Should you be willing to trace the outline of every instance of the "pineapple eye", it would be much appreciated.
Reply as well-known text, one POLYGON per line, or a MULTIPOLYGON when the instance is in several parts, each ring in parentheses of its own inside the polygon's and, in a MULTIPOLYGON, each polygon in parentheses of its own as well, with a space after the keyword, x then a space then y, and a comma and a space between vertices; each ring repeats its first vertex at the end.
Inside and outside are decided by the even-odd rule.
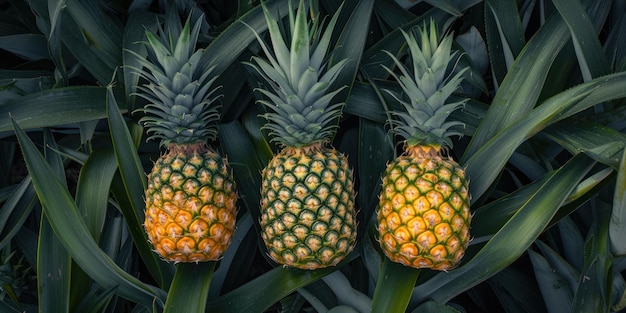
POLYGON ((444 240, 452 235, 452 231, 450 227, 447 223, 441 223, 434 228, 434 230, 440 242, 444 240))
POLYGON ((307 210, 303 210, 300 214, 299 217, 299 221, 303 224, 309 226, 313 224, 314 221, 315 223, 316 218, 316 214, 311 211, 307 210))
POLYGON ((402 191, 409 185, 409 181, 407 177, 403 176, 401 176, 396 180, 394 185, 396 190, 398 191, 402 191))

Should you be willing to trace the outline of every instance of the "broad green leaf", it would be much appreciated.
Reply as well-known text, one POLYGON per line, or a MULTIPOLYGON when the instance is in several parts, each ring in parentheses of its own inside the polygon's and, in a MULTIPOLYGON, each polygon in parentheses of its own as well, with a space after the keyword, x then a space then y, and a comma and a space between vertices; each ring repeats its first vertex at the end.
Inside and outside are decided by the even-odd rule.
POLYGON ((536 289, 536 282, 524 272, 513 266, 509 266, 487 280, 488 285, 492 288, 499 302, 503 307, 505 312, 515 313, 516 312, 522 313, 531 312, 541 312, 544 308, 541 295, 536 289))
MULTIPOLYGON (((35 191, 31 183, 31 177, 26 177, 21 183, 21 185, 27 188, 16 193, 2 206, 2 222, 7 223, 0 234, 0 248, 4 248, 12 242, 23 227, 24 224, 32 212, 33 208, 37 205, 37 199, 35 191), (10 227, 6 227, 7 224, 10 227)), ((31 264, 35 264, 33 261, 31 264)))
POLYGON ((159 21, 158 15, 150 12, 135 10, 130 13, 124 29, 123 38, 123 50, 122 54, 123 66, 122 70, 123 74, 126 93, 126 101, 131 112, 135 109, 135 97, 134 93, 140 77, 137 71, 141 66, 140 62, 132 52, 142 56, 147 54, 145 47, 141 42, 146 41, 145 34, 146 31, 155 32, 159 21))
POLYGON ((626 255, 626 243, 624 239, 626 236, 626 149, 623 149, 619 167, 617 171, 617 176, 615 184, 615 191, 613 197, 613 203, 609 227, 609 236, 611 248, 611 251, 617 255, 626 255))
POLYGON ((565 280, 556 272, 552 268, 545 258, 535 251, 529 250, 529 256, 532 263, 534 272, 548 312, 553 313, 566 313, 571 312, 571 302, 573 298, 573 295, 570 288, 565 280))
POLYGON ((223 292, 224 287, 237 286, 242 282, 246 280, 257 250, 256 246, 258 242, 256 229, 253 226, 252 215, 245 212, 242 216, 238 217, 235 231, 231 243, 224 253, 220 261, 218 269, 214 271, 211 281, 210 289, 208 294, 209 298, 216 298, 219 294, 223 292))
POLYGON ((612 128, 587 120, 575 118, 569 118, 552 125, 546 128, 543 132, 550 138, 568 150, 572 153, 577 153, 582 151, 597 161, 608 165, 616 169, 619 167, 621 152, 626 146, 626 135, 612 128))
MULTIPOLYGON (((101 237, 107 235, 104 231, 104 226, 106 222, 109 197, 110 195, 109 189, 114 176, 117 170, 117 161, 111 147, 106 147, 92 152, 81 168, 76 189, 75 203, 91 235, 101 246, 112 245, 118 242, 107 240, 115 238, 101 237)), ((71 300, 70 304, 72 308, 87 297, 91 281, 84 271, 77 267, 72 267, 71 300)), ((103 249, 110 257, 111 253, 105 249, 103 249)), ((99 305, 99 300, 93 305, 99 305)))
MULTIPOLYGON (((9 114, 25 129, 53 126, 105 118, 106 114, 105 100, 106 94, 106 87, 84 86, 82 87, 72 87, 49 89, 31 94, 8 101, 0 105, 0 131, 7 131, 11 130, 11 123, 9 114)), ((124 106, 120 110, 125 110, 124 106)))
POLYGON ((260 276, 236 289, 215 299, 209 300, 206 312, 236 313, 241 312, 262 312, 281 299, 298 289, 307 285, 340 268, 344 265, 352 261, 359 255, 352 253, 336 266, 312 271, 283 267, 276 267, 266 272, 260 276))
MULTIPOLYGON (((368 34, 369 23, 372 13, 374 0, 364 0, 359 2, 352 11, 348 20, 341 32, 334 47, 332 49, 331 55, 327 67, 333 66, 345 59, 349 60, 332 85, 329 90, 335 90, 344 86, 352 86, 359 68, 368 34)), ((346 89, 342 91, 343 95, 339 95, 339 99, 346 100, 350 91, 346 89)))
POLYGON ((221 146, 233 170, 236 181, 240 201, 256 221, 260 220, 260 213, 259 209, 260 197, 259 192, 261 184, 261 172, 264 166, 255 154, 250 152, 255 150, 254 146, 247 134, 239 122, 232 122, 225 124, 220 124, 219 129, 219 138, 221 146))
POLYGON ((335 271, 325 276, 322 279, 334 293, 339 303, 346 306, 357 310, 357 312, 367 312, 371 310, 372 305, 371 300, 368 296, 353 288, 350 282, 344 274, 340 271, 335 271))
MULTIPOLYGON (((37 267, 38 281, 41 285, 38 289, 40 312, 69 312, 70 290, 71 266, 71 257, 61 242, 57 237, 49 223, 47 216, 48 209, 44 205, 40 223, 37 258, 37 267)), ((52 170, 56 172, 56 177, 64 184, 66 184, 64 166, 61 157, 51 150, 56 148, 56 144, 49 129, 44 129, 45 156, 52 170)))
POLYGON ((122 116, 111 86, 109 86, 107 91, 106 104, 109 127, 121 178, 123 182, 130 207, 122 209, 127 223, 138 250, 149 271, 160 284, 160 286, 168 286, 173 276, 173 268, 168 264, 161 261, 156 254, 152 252, 147 236, 143 228, 144 214, 144 193, 147 187, 147 181, 137 152, 135 143, 122 116))
POLYGON ((515 59, 521 52, 526 42, 524 35, 524 31, 519 13, 515 2, 507 1, 487 0, 484 5, 485 11, 485 31, 491 66, 491 70, 495 81, 496 86, 499 86, 507 74, 515 59))
POLYGON ((163 291, 140 281, 117 266, 98 246, 91 236, 79 213, 69 192, 58 179, 55 173, 46 162, 30 139, 18 125, 14 124, 16 134, 40 201, 46 212, 50 224, 63 245, 72 256, 73 260, 92 278, 105 288, 117 287, 116 293, 139 304, 150 307, 153 302, 162 303, 165 297, 163 291))
POLYGON ((47 45, 47 41, 44 36, 37 34, 18 34, 14 35, 0 36, 0 48, 8 51, 19 57, 29 60, 40 60, 49 59, 47 45))
MULTIPOLYGON (((563 246, 562 258, 565 259, 572 268, 578 271, 582 270, 583 260, 581 257, 583 255, 584 247, 584 240, 582 235, 575 222, 570 217, 562 218, 557 225, 563 246)), ((544 257, 549 258, 550 254, 543 250, 544 257)), ((542 242, 538 241, 537 243, 542 247, 542 242)), ((574 287, 573 281, 569 284, 574 287)), ((555 252, 554 255, 558 255, 555 252)))
POLYGON ((623 310, 626 306, 626 281, 621 273, 614 271, 613 275, 612 296, 613 294, 611 309, 616 312, 623 310))
POLYGON ((463 163, 472 156, 491 139, 517 120, 524 117, 535 106, 552 63, 570 38, 567 27, 559 16, 552 16, 533 36, 516 59, 493 98, 490 107, 477 131, 473 137, 463 157, 463 163))
POLYGON ((4 249, 12 240, 22 226, 24 222, 30 214, 36 202, 36 195, 32 185, 30 176, 26 176, 16 187, 15 189, 11 188, 11 192, 0 208, 0 249, 4 249))
POLYGON ((384 108, 379 99, 374 89, 371 85, 358 82, 356 82, 353 86, 344 108, 344 113, 348 113, 357 116, 368 119, 372 121, 385 124, 387 117, 384 108))
MULTIPOLYGON (((214 71, 219 74, 223 72, 230 64, 236 60, 239 56, 256 38, 253 32, 250 31, 250 27, 260 33, 267 29, 267 25, 260 4, 258 6, 250 10, 239 19, 234 22, 216 37, 207 48, 206 53, 202 56, 200 67, 209 66, 215 66, 214 71)), ((266 1, 265 4, 269 11, 282 17, 288 13, 288 7, 284 0, 277 0, 273 1, 266 1)))
POLYGON ((485 192, 495 179, 514 151, 522 142, 551 124, 599 103, 617 98, 626 97, 626 89, 622 87, 626 79, 626 71, 621 73, 605 76, 566 90, 548 99, 536 108, 514 122, 485 143, 465 161, 467 168, 466 174, 471 181, 470 192, 474 200, 478 198, 485 192))
MULTIPOLYGON (((568 296, 570 304, 573 298, 574 293, 578 286, 578 280, 580 276, 580 272, 574 267, 558 253, 559 251, 553 249, 540 240, 534 242, 541 252, 541 256, 548 264, 550 269, 548 269, 559 277, 559 284, 552 286, 554 288, 565 289, 561 292, 568 296)), ((583 258, 582 254, 576 257, 583 258)), ((566 238, 562 240, 568 239, 566 238)))
POLYGON ((413 310, 412 313, 458 313, 462 312, 458 310, 453 307, 440 303, 439 303, 432 301, 426 301, 413 310))
POLYGON ((602 203, 597 205, 599 206, 594 210, 593 223, 585 243, 584 266, 580 276, 578 287, 575 293, 571 312, 609 312, 611 303, 612 267, 612 256, 609 250, 610 246, 608 229, 610 217, 609 206, 603 207, 602 203))
POLYGON ((81 169, 77 185, 76 196, 76 203, 93 238, 98 242, 106 217, 109 195, 109 187, 117 170, 117 162, 112 149, 99 149, 92 152, 87 160, 81 169))
POLYGON ((359 124, 359 137, 358 168, 358 176, 361 183, 357 194, 359 198, 358 204, 361 209, 361 213, 364 218, 358 230, 362 232, 368 229, 369 221, 369 217, 373 215, 378 203, 378 196, 380 192, 380 187, 381 177, 387 163, 394 157, 392 144, 382 125, 371 121, 367 119, 361 118, 359 124))
POLYGON ((552 1, 567 25, 570 31, 579 65, 584 81, 589 81, 594 78, 611 73, 609 64, 595 30, 592 22, 579 1, 552 0, 552 1))
POLYGON ((418 303, 429 297, 438 302, 446 302, 466 290, 492 276, 516 260, 532 243, 548 224, 568 195, 589 170, 594 163, 583 155, 579 154, 553 173, 522 205, 517 212, 482 248, 475 256, 459 268, 446 273, 439 273, 427 282, 414 289, 412 301, 418 303))
POLYGON ((67 0, 64 12, 70 16, 62 18, 62 31, 67 48, 94 77, 103 85, 111 81, 117 68, 122 64, 122 27, 119 20, 110 17, 105 10, 100 2, 96 0, 67 0))
POLYGON ((385 257, 377 280, 372 302, 372 312, 402 313, 406 311, 416 282, 421 270, 409 267, 393 262, 385 257))
POLYGON ((462 16, 463 14, 459 8, 455 3, 455 1, 447 0, 424 0, 424 2, 428 3, 437 8, 451 15, 458 17, 462 16))
POLYGON ((48 35, 48 44, 50 57, 56 65, 56 68, 62 76, 64 85, 68 83, 68 79, 66 65, 63 58, 63 50, 62 39, 63 35, 61 31, 61 22, 62 12, 66 6, 66 0, 48 0, 48 10, 50 25, 50 29, 48 35))
POLYGON ((48 312, 52 313, 69 311, 71 267, 71 258, 62 244, 57 238, 50 225, 47 219, 44 208, 39 229, 37 273, 40 286, 39 290, 39 300, 40 312, 48 312))
POLYGON ((168 295, 164 310, 164 313, 191 312, 201 312, 205 311, 210 283, 216 263, 214 260, 209 262, 191 263, 178 263, 176 273, 169 289, 168 295))
MULTIPOLYGON (((0 308, 3 312, 10 313, 22 313, 25 311, 23 310, 25 309, 16 307, 16 306, 8 301, 0 301, 0 308)), ((32 308, 35 309, 37 308, 32 308)))

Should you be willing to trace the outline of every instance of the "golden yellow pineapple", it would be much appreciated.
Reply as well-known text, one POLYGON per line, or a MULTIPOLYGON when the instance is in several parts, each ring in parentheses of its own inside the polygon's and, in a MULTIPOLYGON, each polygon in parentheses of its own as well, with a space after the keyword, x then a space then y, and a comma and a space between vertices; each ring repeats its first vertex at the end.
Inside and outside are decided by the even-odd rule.
POLYGON ((446 121, 450 113, 460 107, 464 102, 446 103, 449 97, 459 86, 464 69, 448 80, 446 69, 457 53, 451 52, 452 36, 447 34, 441 41, 432 21, 429 28, 418 29, 420 46, 414 34, 403 33, 409 48, 412 72, 390 53, 401 74, 400 76, 387 69, 399 84, 404 93, 400 94, 385 90, 401 104, 402 110, 389 110, 392 132, 405 140, 405 152, 388 164, 384 173, 377 216, 380 245, 389 260, 408 266, 441 270, 453 269, 459 263, 470 240, 469 230, 471 217, 469 203, 468 183, 463 169, 451 158, 442 156, 442 149, 453 146, 449 136, 461 134, 452 129, 462 123, 446 121))
POLYGON ((165 22, 165 29, 160 28, 158 36, 146 31, 148 60, 138 56, 143 68, 137 70, 148 83, 139 87, 139 95, 150 102, 141 110, 147 114, 139 120, 151 135, 150 139, 158 139, 167 150, 155 163, 148 177, 148 187, 145 194, 146 209, 144 226, 149 239, 157 253, 165 260, 177 262, 197 262, 218 260, 229 245, 235 228, 236 210, 236 186, 226 159, 209 147, 207 141, 217 139, 217 123, 220 117, 218 103, 213 95, 217 88, 210 89, 216 78, 211 76, 211 69, 199 66, 203 49, 195 50, 201 23, 200 17, 191 29, 189 19, 183 27, 176 12, 172 9, 165 22))
MULTIPOLYGON (((290 7, 291 34, 289 50, 281 34, 276 20, 264 9, 274 52, 270 52, 266 44, 258 38, 268 60, 256 57, 248 64, 260 74, 272 90, 256 88, 266 98, 260 101, 268 111, 264 116, 267 121, 265 129, 269 130, 273 140, 282 147, 262 172, 261 207, 262 211, 261 220, 262 236, 270 257, 279 264, 304 269, 314 269, 337 265, 353 248, 356 241, 356 217, 354 202, 353 176, 346 157, 329 146, 344 103, 331 103, 332 99, 341 89, 327 91, 347 61, 343 60, 325 69, 325 57, 338 14, 334 15, 323 33, 312 34, 306 19, 306 9, 302 0, 294 17, 294 10, 290 7)), ((318 30, 317 25, 312 25, 312 31, 318 30)))

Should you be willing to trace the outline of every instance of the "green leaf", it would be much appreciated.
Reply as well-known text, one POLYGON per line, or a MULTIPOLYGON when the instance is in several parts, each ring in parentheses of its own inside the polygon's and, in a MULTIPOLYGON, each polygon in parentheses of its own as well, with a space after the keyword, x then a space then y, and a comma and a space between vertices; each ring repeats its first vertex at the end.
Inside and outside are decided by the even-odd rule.
POLYGON ((535 34, 526 45, 513 64, 493 98, 490 107, 477 131, 474 135, 464 155, 463 161, 472 156, 493 137, 517 120, 524 117, 536 104, 552 63, 570 38, 566 25, 558 16, 552 16, 535 34))
POLYGON ((546 100, 540 105, 511 124, 485 143, 465 161, 467 168, 466 174, 472 182, 469 187, 474 201, 480 197, 493 182, 514 151, 522 142, 551 124, 599 103, 626 96, 626 89, 621 87, 626 80, 626 72, 619 73, 602 77, 566 90, 546 100))
POLYGON ((382 174, 386 167, 387 162, 393 158, 393 147, 388 135, 381 124, 373 122, 367 119, 361 118, 359 124, 359 149, 357 163, 358 161, 358 176, 361 183, 358 192, 358 204, 361 209, 362 216, 365 216, 364 220, 359 228, 360 232, 368 229, 369 217, 373 215, 375 210, 378 205, 378 196, 380 192, 380 183, 382 174))
POLYGON ((107 92, 106 103, 108 117, 109 127, 120 174, 125 190, 125 195, 129 201, 130 207, 123 207, 122 209, 131 234, 139 252, 149 271, 162 287, 169 285, 173 276, 173 267, 168 264, 161 261, 156 254, 152 252, 147 236, 143 228, 144 214, 144 194, 147 187, 147 181, 137 152, 135 143, 131 136, 126 124, 117 105, 116 98, 110 85, 107 92))
POLYGON ((141 10, 135 10, 130 13, 124 29, 123 38, 123 53, 122 51, 123 68, 122 68, 126 93, 126 100, 130 111, 133 111, 136 96, 132 93, 136 92, 136 87, 139 81, 140 76, 136 71, 137 68, 141 68, 141 64, 134 53, 143 56, 148 55, 144 44, 140 43, 146 40, 145 36, 146 30, 154 33, 157 28, 159 20, 157 15, 153 13, 141 10))
POLYGON ((256 230, 253 226, 252 215, 245 212, 242 216, 238 217, 235 231, 231 243, 224 253, 220 261, 218 269, 214 271, 208 296, 215 299, 224 289, 229 290, 233 289, 240 284, 248 279, 249 271, 253 265, 255 255, 257 251, 258 236, 256 230))
POLYGON ((462 292, 492 276, 516 260, 532 243, 548 224, 568 195, 589 170, 594 163, 583 155, 579 154, 553 173, 545 182, 537 187, 536 191, 523 204, 517 212, 482 248, 477 254, 464 265, 450 272, 437 274, 427 282, 414 289, 412 301, 420 302, 429 297, 438 302, 446 302, 462 292))
POLYGON ((580 276, 578 287, 575 293, 574 300, 572 304, 572 312, 609 312, 611 303, 612 267, 612 256, 609 250, 609 234, 608 230, 610 217, 609 206, 603 207, 599 204, 594 213, 594 218, 592 226, 585 243, 584 266, 580 276))
POLYGON ((249 153, 255 150, 254 146, 246 131, 239 122, 231 122, 226 124, 220 124, 219 129, 219 139, 221 146, 229 160, 229 164, 233 169, 241 201, 252 216, 255 221, 260 220, 260 208, 259 210, 260 197, 259 192, 261 184, 261 172, 264 166, 255 153, 249 153))
MULTIPOLYGON (((46 212, 49 210, 44 206, 40 224, 38 245, 37 262, 37 272, 40 289, 38 287, 40 312, 65 312, 69 311, 71 267, 71 257, 53 231, 47 218, 46 212)), ((65 183, 65 173, 63 163, 59 155, 50 150, 56 149, 56 144, 50 131, 46 129, 44 133, 45 143, 45 154, 52 170, 56 172, 56 177, 65 183)))
POLYGON ((529 250, 529 255, 533 265, 533 269, 548 312, 555 313, 566 313, 571 312, 571 300, 573 299, 573 295, 567 283, 559 274, 555 272, 545 258, 536 252, 529 250))
POLYGON ((411 312, 414 313, 460 313, 460 311, 450 306, 432 301, 426 301, 411 312))
POLYGON ((136 278, 121 269, 101 250, 91 236, 79 213, 69 192, 63 185, 32 142, 20 127, 15 123, 15 131, 37 194, 42 205, 46 210, 47 217, 55 233, 63 245, 72 256, 73 260, 92 278, 105 288, 117 287, 116 293, 123 297, 145 306, 150 307, 154 301, 162 303, 165 297, 163 291, 152 286, 143 283, 136 278))
POLYGON ((109 148, 107 149, 99 149, 92 152, 86 162, 81 168, 76 190, 76 203, 93 238, 98 242, 105 222, 109 198, 109 187, 117 170, 117 162, 113 150, 109 148))
MULTIPOLYGON (((330 90, 335 90, 344 86, 352 86, 359 68, 368 34, 369 23, 372 13, 374 0, 361 0, 352 11, 349 18, 332 50, 330 58, 327 67, 329 68, 345 59, 349 60, 329 89, 330 90)), ((348 98, 349 90, 342 90, 343 95, 337 96, 344 101, 348 98)))
POLYGON ((536 289, 536 283, 527 273, 512 266, 505 268, 486 281, 494 292, 499 302, 503 307, 505 312, 509 312, 514 313, 539 312, 543 311, 544 307, 540 293, 536 289))
POLYGON ((463 14, 459 8, 455 3, 454 1, 448 0, 424 0, 424 2, 428 3, 437 8, 447 13, 456 17, 459 17, 463 15, 463 14))
POLYGON ((485 3, 485 31, 489 58, 492 66, 491 70, 498 85, 504 80, 515 59, 521 52, 526 42, 524 35, 524 31, 519 13, 515 3, 510 1, 505 1, 487 0, 485 3))
POLYGON ((209 262, 191 263, 179 263, 171 286, 169 289, 168 295, 164 310, 164 313, 189 312, 201 312, 205 311, 210 283, 216 262, 210 260, 209 262))
POLYGON ((339 303, 359 312, 367 312, 371 310, 372 306, 371 300, 368 296, 353 288, 350 281, 348 279, 341 271, 335 271, 325 276, 321 279, 328 285, 328 288, 332 290, 339 303))
POLYGON ((47 42, 46 38, 44 36, 37 34, 18 34, 14 35, 0 36, 0 48, 8 51, 19 57, 32 61, 49 59, 50 57, 48 53, 47 42))
POLYGON ((609 227, 609 236, 611 247, 611 251, 617 255, 626 255, 626 243, 623 238, 626 238, 626 149, 623 149, 615 185, 615 191, 613 197, 613 204, 609 227))
POLYGON ((83 86, 81 87, 73 87, 49 89, 34 93, 8 101, 4 103, 0 104, 0 131, 6 131, 11 130, 11 123, 9 114, 25 129, 53 126, 105 118, 106 116, 105 98, 106 94, 106 87, 83 86))
MULTIPOLYGON (((250 31, 250 27, 260 34, 268 28, 260 5, 244 14, 238 21, 234 22, 216 37, 207 48, 200 62, 200 68, 214 66, 215 73, 221 73, 228 68, 229 65, 236 60, 239 56, 256 38, 253 32, 250 31)), ((264 3, 269 11, 281 17, 286 15, 288 11, 288 7, 284 1, 277 0, 275 1, 268 1, 264 3)))
POLYGON ((4 249, 10 243, 20 230, 35 206, 37 202, 35 190, 32 185, 30 176, 26 176, 22 181, 10 195, 10 197, 5 201, 0 209, 0 249, 4 249))
POLYGON ((377 280, 372 303, 372 312, 402 313, 406 311, 416 282, 421 270, 409 267, 393 262, 385 256, 382 267, 377 280))
POLYGON ((611 73, 610 66, 599 39, 598 38, 592 22, 579 1, 552 0, 555 6, 570 30, 579 65, 584 81, 589 81, 594 78, 611 73))
POLYGON ((206 312, 238 313, 239 312, 262 312, 268 309, 272 305, 298 289, 307 285, 340 268, 344 265, 352 261, 359 255, 352 253, 336 266, 310 271, 284 267, 277 267, 270 270, 258 277, 234 290, 215 299, 209 300, 206 312))
POLYGON ((572 153, 577 153, 582 152, 593 158, 597 161, 608 165, 615 169, 619 167, 621 152, 626 146, 626 135, 612 128, 596 123, 592 121, 575 118, 569 118, 552 125, 545 129, 544 132, 550 138, 565 148, 572 153))
POLYGON ((102 85, 111 81, 117 68, 122 64, 122 30, 121 23, 107 14, 99 0, 68 0, 64 12, 68 15, 61 20, 62 26, 63 40, 69 50, 78 60, 102 85))

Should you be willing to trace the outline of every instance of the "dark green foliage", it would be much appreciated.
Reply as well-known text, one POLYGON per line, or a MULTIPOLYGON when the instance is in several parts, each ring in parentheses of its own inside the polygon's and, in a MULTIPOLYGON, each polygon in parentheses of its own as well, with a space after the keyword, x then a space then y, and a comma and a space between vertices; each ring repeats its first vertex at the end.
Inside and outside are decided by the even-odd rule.
MULTIPOLYGON (((377 0, 345 1, 331 37, 328 67, 348 59, 329 91, 345 86, 336 96, 336 103, 346 102, 332 144, 352 162, 357 190, 358 234, 356 249, 339 266, 311 272, 272 266, 259 234, 259 195, 262 169, 277 149, 260 129, 264 121, 256 73, 242 64, 264 54, 250 26, 268 43, 265 20, 259 1, 97 1, 0 0, 0 295, 0 312, 159 312, 176 303, 215 312, 366 312, 372 307, 398 312, 520 312, 612 312, 626 308, 626 220, 626 47, 624 39, 625 3, 607 0, 500 1, 462 0, 433 1, 377 0), (221 260, 198 271, 163 262, 151 250, 142 226, 146 172, 162 151, 157 143, 148 142, 136 111, 146 100, 133 94, 146 81, 132 69, 142 66, 135 55, 145 56, 145 30, 155 31, 171 5, 182 20, 201 18, 197 48, 204 48, 199 67, 212 69, 223 97, 217 147, 227 156, 239 188, 238 223, 233 242, 221 260), (466 124, 447 152, 469 173, 473 238, 460 266, 448 272, 419 271, 385 265, 372 218, 376 211, 381 172, 403 144, 389 132, 386 109, 403 106, 381 89, 402 91, 385 68, 398 72, 386 51, 405 62, 407 46, 401 33, 432 19, 441 33, 454 32, 453 48, 460 51, 457 68, 469 66, 460 89, 451 98, 466 103, 449 118, 466 124)), ((323 25, 338 10, 340 1, 312 1, 313 14, 323 25)), ((264 3, 275 17, 288 17, 288 0, 269 0, 264 3)))

